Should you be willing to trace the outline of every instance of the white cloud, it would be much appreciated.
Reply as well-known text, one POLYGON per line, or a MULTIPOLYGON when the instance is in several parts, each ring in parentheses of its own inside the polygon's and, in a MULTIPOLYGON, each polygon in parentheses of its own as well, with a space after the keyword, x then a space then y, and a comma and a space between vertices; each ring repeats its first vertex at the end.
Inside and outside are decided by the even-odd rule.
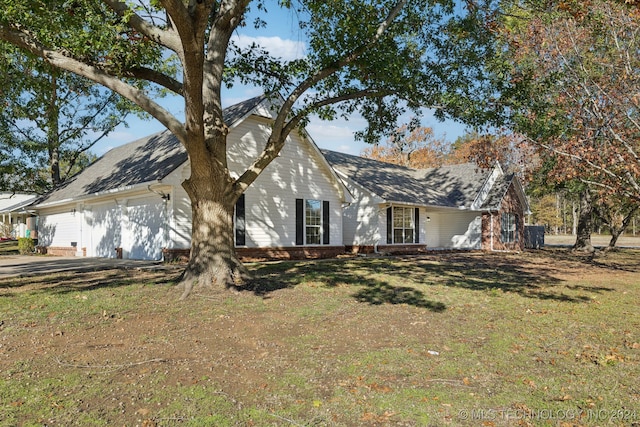
POLYGON ((354 130, 363 129, 366 125, 363 119, 358 116, 354 116, 352 120, 337 119, 333 121, 324 121, 314 117, 306 127, 306 129, 315 142, 320 148, 352 154, 358 154, 368 145, 354 139, 354 130))
POLYGON ((262 36, 254 37, 241 34, 232 38, 232 41, 241 47, 247 47, 254 43, 262 47, 272 55, 287 61, 290 60, 302 58, 306 53, 306 47, 305 42, 288 39, 284 39, 278 36, 266 37, 262 36))

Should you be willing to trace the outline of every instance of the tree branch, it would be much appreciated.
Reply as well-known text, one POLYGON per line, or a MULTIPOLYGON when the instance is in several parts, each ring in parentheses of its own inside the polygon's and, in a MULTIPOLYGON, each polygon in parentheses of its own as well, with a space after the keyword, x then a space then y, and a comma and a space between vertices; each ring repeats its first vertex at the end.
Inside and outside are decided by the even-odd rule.
POLYGON ((143 67, 138 67, 125 70, 123 74, 126 77, 130 77, 155 83, 183 97, 183 84, 179 81, 165 74, 149 68, 143 67))
POLYGON ((154 101, 142 91, 126 83, 98 68, 84 63, 68 56, 61 52, 50 49, 37 41, 22 31, 10 28, 5 25, 0 25, 0 38, 16 45, 43 59, 52 65, 87 78, 110 89, 133 102, 158 120, 182 142, 186 141, 186 133, 183 124, 169 112, 154 101))
POLYGON ((314 85, 355 61, 370 48, 379 41, 406 4, 407 0, 400 0, 378 26, 374 36, 366 43, 332 64, 318 71, 300 83, 285 100, 278 113, 274 122, 271 135, 263 151, 237 180, 234 184, 236 194, 241 194, 276 157, 284 145, 286 138, 290 133, 308 113, 314 109, 346 100, 375 95, 380 96, 379 91, 371 91, 367 89, 322 100, 303 110, 292 119, 287 120, 295 104, 303 94, 307 92, 314 85))
POLYGON ((380 98, 393 94, 389 91, 383 91, 367 89, 343 94, 342 95, 324 99, 306 106, 302 109, 291 119, 286 124, 283 129, 283 133, 287 135, 307 116, 313 111, 326 106, 335 104, 349 100, 367 98, 380 98))
POLYGON ((148 37, 155 42, 179 54, 182 50, 180 40, 173 31, 164 30, 159 27, 149 23, 134 12, 126 3, 116 0, 101 0, 110 8, 132 28, 142 34, 148 37))
POLYGON ((189 50, 193 49, 197 44, 197 32, 195 31, 193 18, 190 14, 188 9, 182 0, 160 0, 160 3, 164 6, 171 21, 179 36, 178 39, 181 44, 179 56, 184 61, 185 47, 189 45, 189 50))

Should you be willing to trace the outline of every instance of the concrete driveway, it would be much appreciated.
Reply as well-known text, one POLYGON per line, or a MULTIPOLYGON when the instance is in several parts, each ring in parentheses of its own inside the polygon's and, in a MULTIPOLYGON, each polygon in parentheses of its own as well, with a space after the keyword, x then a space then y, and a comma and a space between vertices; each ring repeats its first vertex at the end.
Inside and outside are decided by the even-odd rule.
POLYGON ((26 276, 38 275, 63 272, 82 272, 104 270, 117 268, 126 269, 175 269, 179 266, 171 265, 166 265, 159 261, 124 260, 118 259, 77 257, 32 256, 10 255, 8 256, 0 256, 0 278, 26 276))

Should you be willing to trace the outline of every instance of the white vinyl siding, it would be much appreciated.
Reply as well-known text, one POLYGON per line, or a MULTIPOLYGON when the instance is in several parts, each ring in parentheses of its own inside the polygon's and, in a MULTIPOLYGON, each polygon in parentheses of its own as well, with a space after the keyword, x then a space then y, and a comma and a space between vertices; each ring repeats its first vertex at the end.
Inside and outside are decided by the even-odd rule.
POLYGON ((80 213, 73 207, 69 207, 69 209, 63 212, 41 214, 38 223, 38 229, 39 245, 53 247, 71 247, 73 243, 78 244, 80 235, 78 226, 80 213))
POLYGON ((481 215, 476 212, 452 212, 450 213, 441 213, 439 220, 439 244, 437 247, 445 248, 464 249, 481 249, 482 226, 481 215))
POLYGON ((163 183, 169 184, 173 186, 168 212, 169 217, 167 223, 169 230, 169 241, 166 243, 168 248, 190 248, 191 234, 192 214, 190 200, 186 192, 182 186, 182 182, 189 177, 190 169, 187 161, 183 167, 179 168, 163 180, 163 183))
MULTIPOLYGON (((246 247, 295 247, 296 227, 296 199, 329 201, 329 209, 330 245, 342 245, 342 200, 334 179, 328 167, 321 163, 320 155, 294 131, 288 138, 280 154, 245 192, 245 209, 246 247)), ((268 121, 259 118, 251 117, 238 126, 231 129, 228 139, 228 160, 230 169, 237 175, 253 161, 263 147, 271 130, 268 121)))
POLYGON ((380 222, 380 212, 384 210, 372 194, 347 178, 344 180, 347 187, 354 199, 353 203, 344 208, 342 221, 344 237, 343 238, 344 245, 351 246, 372 246, 376 244, 380 244, 383 237, 379 226, 380 222))

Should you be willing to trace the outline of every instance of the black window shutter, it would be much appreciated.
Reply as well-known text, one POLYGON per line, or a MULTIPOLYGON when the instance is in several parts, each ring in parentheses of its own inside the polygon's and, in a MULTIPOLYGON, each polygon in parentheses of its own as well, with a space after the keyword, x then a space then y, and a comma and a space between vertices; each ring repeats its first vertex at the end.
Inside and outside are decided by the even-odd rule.
POLYGON ((419 208, 415 208, 414 228, 414 235, 415 243, 419 243, 419 236, 420 232, 419 223, 419 208))
POLYGON ((393 227, 392 229, 393 224, 392 211, 392 207, 388 207, 387 210, 387 244, 391 244, 393 240, 393 227))
POLYGON ((296 199, 296 245, 304 245, 304 199, 296 199))
POLYGON ((246 244, 246 240, 245 233, 246 235, 245 214, 245 196, 243 193, 239 198, 236 203, 236 213, 235 236, 235 242, 237 246, 243 246, 246 244))
POLYGON ((329 201, 323 201, 323 210, 322 214, 323 216, 322 220, 323 236, 323 244, 330 245, 330 218, 329 201))

